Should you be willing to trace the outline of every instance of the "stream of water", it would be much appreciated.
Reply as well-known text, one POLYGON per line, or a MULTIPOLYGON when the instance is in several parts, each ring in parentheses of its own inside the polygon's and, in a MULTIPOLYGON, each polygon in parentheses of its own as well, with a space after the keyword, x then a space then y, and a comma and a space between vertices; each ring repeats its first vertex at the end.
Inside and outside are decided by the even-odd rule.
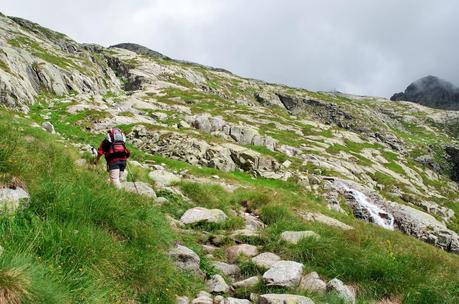
POLYGON ((347 184, 339 182, 337 185, 342 188, 353 197, 359 206, 367 211, 370 217, 372 222, 378 225, 387 229, 394 230, 394 218, 392 215, 373 203, 371 201, 365 194, 355 189, 350 188, 347 184))

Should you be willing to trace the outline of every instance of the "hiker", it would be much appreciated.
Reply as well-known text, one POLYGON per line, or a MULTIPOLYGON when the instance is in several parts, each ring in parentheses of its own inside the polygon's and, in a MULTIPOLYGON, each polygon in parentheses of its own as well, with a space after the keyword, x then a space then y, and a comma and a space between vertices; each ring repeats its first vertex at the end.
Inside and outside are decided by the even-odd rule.
POLYGON ((127 160, 130 156, 130 152, 125 146, 126 140, 125 136, 119 128, 113 128, 107 132, 107 136, 101 143, 97 151, 97 156, 94 161, 94 165, 98 165, 97 164, 102 155, 104 155, 107 163, 107 170, 109 173, 110 178, 110 182, 117 188, 121 188, 121 179, 127 164, 127 160))

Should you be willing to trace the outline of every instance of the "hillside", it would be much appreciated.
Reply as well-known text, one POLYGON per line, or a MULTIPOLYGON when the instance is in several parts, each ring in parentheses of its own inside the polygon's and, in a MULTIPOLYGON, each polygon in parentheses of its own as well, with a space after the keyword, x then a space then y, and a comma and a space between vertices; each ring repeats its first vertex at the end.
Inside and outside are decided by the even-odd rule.
POLYGON ((108 48, 75 42, 68 37, 25 20, 0 15, 0 101, 4 106, 0 113, 0 162, 1 176, 0 201, 4 211, 1 218, 0 303, 314 303, 456 303, 459 299, 459 213, 458 186, 459 177, 458 112, 427 108, 419 104, 331 92, 316 92, 240 77, 224 70, 173 59, 138 45, 124 43, 108 48), (105 166, 91 167, 91 146, 98 146, 106 131, 115 125, 125 131, 133 157, 122 190, 116 190, 106 183, 105 166))

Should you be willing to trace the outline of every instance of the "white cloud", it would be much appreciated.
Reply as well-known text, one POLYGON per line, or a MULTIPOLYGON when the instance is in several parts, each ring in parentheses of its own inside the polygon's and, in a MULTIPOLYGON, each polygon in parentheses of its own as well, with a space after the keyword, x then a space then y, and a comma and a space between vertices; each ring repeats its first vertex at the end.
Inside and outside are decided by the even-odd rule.
POLYGON ((425 0, 307 0, 276 0, 151 0, 105 0, 58 1, 54 0, 29 1, 23 0, 2 0, 4 13, 23 17, 68 34, 78 41, 98 43, 108 45, 124 42, 136 42, 173 57, 226 68, 241 75, 318 90, 336 89, 353 93, 390 96, 394 92, 402 90, 409 82, 428 74, 435 74, 459 85, 459 58, 456 54, 459 44, 459 20, 456 16, 459 8, 459 2, 452 0, 435 1, 425 0))

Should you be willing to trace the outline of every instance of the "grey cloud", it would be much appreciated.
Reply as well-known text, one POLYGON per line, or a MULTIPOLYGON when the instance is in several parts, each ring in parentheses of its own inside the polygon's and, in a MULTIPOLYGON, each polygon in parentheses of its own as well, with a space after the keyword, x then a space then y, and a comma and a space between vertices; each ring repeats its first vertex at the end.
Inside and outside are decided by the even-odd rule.
POLYGON ((46 0, 37 1, 3 0, 3 13, 24 17, 65 33, 78 41, 98 43, 108 45, 124 42, 136 42, 173 57, 225 68, 244 76, 316 90, 339 90, 351 93, 388 96, 401 90, 413 80, 429 74, 436 75, 459 85, 459 58, 456 54, 459 46, 459 21, 457 17, 459 2, 452 0, 437 1, 419 0, 323 0, 319 1, 283 0, 251 0, 156 0, 68 1, 46 0))

